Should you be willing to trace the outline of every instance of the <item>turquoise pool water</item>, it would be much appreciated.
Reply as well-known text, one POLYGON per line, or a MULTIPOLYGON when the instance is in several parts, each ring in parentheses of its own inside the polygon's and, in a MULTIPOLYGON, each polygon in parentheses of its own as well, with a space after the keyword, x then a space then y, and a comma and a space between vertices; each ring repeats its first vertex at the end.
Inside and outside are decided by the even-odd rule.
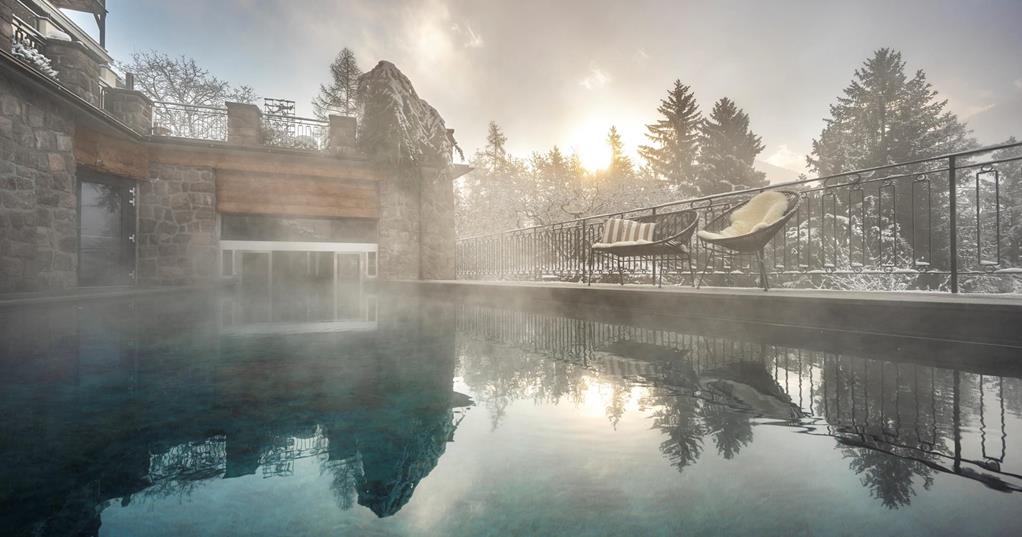
POLYGON ((518 536, 724 535, 1017 535, 1022 502, 1022 382, 1015 375, 925 366, 925 353, 833 353, 812 333, 792 347, 739 331, 723 337, 681 321, 665 330, 484 306, 352 293, 259 307, 237 296, 200 296, 0 310, 0 533, 8 535, 180 536, 185 535, 518 536))

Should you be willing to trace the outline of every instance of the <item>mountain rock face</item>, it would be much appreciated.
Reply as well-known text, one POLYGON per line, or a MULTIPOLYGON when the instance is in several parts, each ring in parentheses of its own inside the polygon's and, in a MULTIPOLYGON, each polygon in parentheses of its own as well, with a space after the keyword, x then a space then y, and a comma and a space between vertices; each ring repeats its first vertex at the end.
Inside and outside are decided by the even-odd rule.
POLYGON ((451 163, 456 144, 439 113, 417 94, 409 79, 392 62, 380 61, 372 70, 359 77, 358 91, 361 122, 358 134, 358 144, 361 150, 374 159, 397 163, 413 163, 419 165, 443 166, 451 163))

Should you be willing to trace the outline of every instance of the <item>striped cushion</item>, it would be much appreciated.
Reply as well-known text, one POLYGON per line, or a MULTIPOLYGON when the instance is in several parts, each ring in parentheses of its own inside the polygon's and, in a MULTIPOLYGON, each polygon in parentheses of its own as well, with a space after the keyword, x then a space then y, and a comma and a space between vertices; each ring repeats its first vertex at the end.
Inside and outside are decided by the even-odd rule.
POLYGON ((603 237, 600 242, 601 245, 608 245, 620 243, 636 244, 640 244, 652 242, 654 233, 655 223, 641 223, 624 219, 617 219, 616 218, 605 221, 603 237))

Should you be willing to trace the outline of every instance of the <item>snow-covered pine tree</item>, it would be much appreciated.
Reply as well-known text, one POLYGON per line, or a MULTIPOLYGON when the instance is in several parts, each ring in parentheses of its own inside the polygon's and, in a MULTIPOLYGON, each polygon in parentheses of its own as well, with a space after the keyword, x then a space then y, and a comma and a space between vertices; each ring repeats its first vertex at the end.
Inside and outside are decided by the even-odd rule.
POLYGON ((678 188, 682 194, 689 195, 694 193, 693 185, 696 174, 696 159, 698 150, 699 130, 702 118, 692 90, 680 80, 676 80, 673 87, 658 108, 661 118, 654 123, 647 126, 650 145, 640 146, 639 153, 656 173, 678 188))
POLYGON ((830 108, 830 115, 818 139, 814 139, 812 154, 806 158, 810 169, 822 175, 913 160, 961 150, 976 145, 965 125, 953 114, 945 110, 948 101, 940 99, 921 69, 911 78, 907 78, 901 53, 887 48, 878 50, 856 70, 852 82, 830 108))
POLYGON ((321 84, 319 93, 312 101, 313 110, 316 117, 325 120, 332 114, 347 116, 355 116, 357 111, 358 80, 362 73, 358 66, 357 60, 354 54, 350 49, 345 47, 337 56, 330 66, 331 81, 328 85, 321 84))
POLYGON ((749 129, 749 116, 729 98, 721 98, 715 104, 707 121, 703 123, 701 131, 699 165, 700 173, 695 185, 697 190, 695 194, 699 196, 766 186, 765 174, 752 166, 756 157, 764 148, 760 138, 749 129))

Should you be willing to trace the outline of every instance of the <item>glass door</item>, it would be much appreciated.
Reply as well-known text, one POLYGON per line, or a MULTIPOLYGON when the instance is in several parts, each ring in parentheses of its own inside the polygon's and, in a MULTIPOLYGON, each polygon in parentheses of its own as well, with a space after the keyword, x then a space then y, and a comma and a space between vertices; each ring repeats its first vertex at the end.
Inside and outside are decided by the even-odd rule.
POLYGON ((134 184, 111 177, 104 177, 82 170, 79 176, 84 178, 79 182, 80 223, 79 228, 79 286, 90 286, 130 285, 135 281, 135 210, 134 184))

